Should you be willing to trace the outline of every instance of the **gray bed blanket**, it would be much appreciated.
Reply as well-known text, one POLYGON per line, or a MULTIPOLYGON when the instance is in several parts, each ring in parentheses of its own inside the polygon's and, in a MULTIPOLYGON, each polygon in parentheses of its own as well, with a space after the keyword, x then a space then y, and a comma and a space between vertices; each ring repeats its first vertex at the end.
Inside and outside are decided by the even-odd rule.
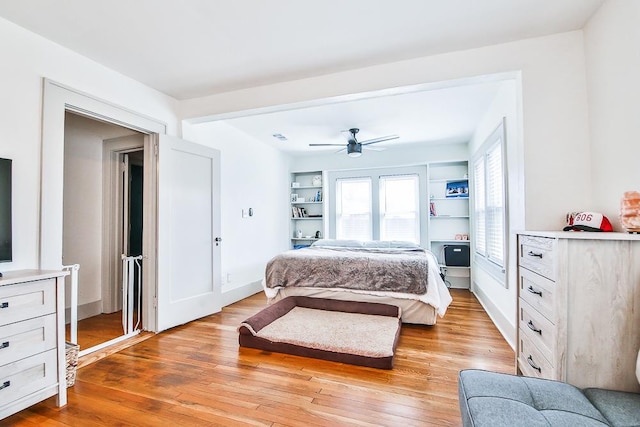
POLYGON ((338 248, 334 247, 316 247, 312 247, 296 250, 290 250, 276 256, 267 263, 265 281, 267 287, 307 287, 340 288, 363 290, 388 291, 417 294, 424 294, 427 288, 428 268, 428 260, 425 249, 338 248))

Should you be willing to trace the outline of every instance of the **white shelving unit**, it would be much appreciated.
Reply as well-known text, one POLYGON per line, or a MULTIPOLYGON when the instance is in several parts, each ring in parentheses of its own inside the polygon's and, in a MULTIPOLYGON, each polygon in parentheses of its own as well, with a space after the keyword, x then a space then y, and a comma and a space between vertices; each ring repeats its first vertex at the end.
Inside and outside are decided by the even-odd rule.
POLYGON ((290 195, 290 232, 291 248, 296 248, 309 245, 320 238, 324 237, 324 205, 323 176, 322 171, 306 171, 304 172, 295 172, 291 174, 290 195))
POLYGON ((470 246, 470 218, 468 168, 468 161, 463 161, 436 162, 428 164, 428 181, 429 207, 428 231, 429 249, 436 255, 448 286, 455 288, 469 289, 470 285, 470 266, 447 266, 445 262, 444 250, 447 245, 459 245, 470 246), (458 191, 453 189, 458 187, 458 191))

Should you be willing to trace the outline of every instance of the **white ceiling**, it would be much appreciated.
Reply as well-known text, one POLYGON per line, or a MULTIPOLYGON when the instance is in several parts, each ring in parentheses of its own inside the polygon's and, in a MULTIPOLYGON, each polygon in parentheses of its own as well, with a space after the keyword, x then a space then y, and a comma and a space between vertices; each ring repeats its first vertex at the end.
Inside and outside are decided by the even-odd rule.
MULTIPOLYGON (((579 29, 605 0, 333 0, 313 1, 287 0, 108 0, 1 0, 0 16, 177 99, 186 99, 450 51, 477 47, 579 29)), ((478 119, 492 98, 496 87, 490 86, 469 86, 337 104, 238 119, 228 122, 268 143, 274 144, 273 133, 283 133, 290 143, 277 148, 293 151, 307 151, 307 143, 347 142, 339 132, 352 127, 361 127, 360 140, 398 133, 401 138, 386 144, 420 141, 459 141, 469 137, 478 119)))

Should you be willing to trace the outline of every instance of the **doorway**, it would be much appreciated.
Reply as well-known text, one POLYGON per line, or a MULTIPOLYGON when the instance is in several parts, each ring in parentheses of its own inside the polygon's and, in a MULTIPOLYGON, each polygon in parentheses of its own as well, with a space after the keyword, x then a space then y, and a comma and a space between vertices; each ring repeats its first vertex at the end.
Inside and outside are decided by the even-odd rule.
MULTIPOLYGON (((69 112, 65 112, 64 151, 63 234, 63 264, 79 266, 76 297, 70 283, 67 287, 67 306, 72 307, 71 301, 77 301, 77 342, 82 355, 113 342, 138 333, 142 328, 142 226, 144 211, 143 195, 144 177, 144 134, 127 128, 69 112), (116 274, 103 275, 103 264, 116 269, 116 274), (125 273, 127 265, 131 270, 130 275, 125 273)), ((72 325, 67 326, 67 341, 72 341, 72 325)))

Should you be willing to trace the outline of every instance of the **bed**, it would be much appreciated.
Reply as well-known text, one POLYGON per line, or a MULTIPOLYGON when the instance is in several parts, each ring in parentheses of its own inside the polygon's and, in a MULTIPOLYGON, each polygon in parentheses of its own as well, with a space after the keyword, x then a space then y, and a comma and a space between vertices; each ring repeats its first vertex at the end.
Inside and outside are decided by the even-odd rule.
POLYGON ((286 251, 273 257, 267 264, 263 286, 266 295, 271 303, 289 296, 304 296, 352 301, 375 302, 395 305, 402 310, 402 323, 434 325, 438 316, 443 316, 452 300, 450 293, 440 276, 436 258, 431 252, 412 243, 387 241, 364 241, 321 239, 307 248, 286 251))

